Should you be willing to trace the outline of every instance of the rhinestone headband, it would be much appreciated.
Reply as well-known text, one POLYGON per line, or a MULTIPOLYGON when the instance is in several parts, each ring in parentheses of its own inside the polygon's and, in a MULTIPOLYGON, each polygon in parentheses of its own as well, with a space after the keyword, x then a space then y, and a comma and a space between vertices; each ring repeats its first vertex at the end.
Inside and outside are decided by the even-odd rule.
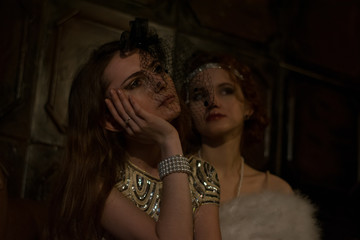
MULTIPOLYGON (((202 65, 189 74, 187 78, 186 77, 187 88, 189 88, 189 84, 191 80, 192 79, 198 74, 207 69, 224 69, 231 70, 234 74, 237 77, 241 80, 245 80, 244 79, 243 75, 238 72, 239 71, 235 69, 230 66, 224 67, 218 63, 207 63, 203 65, 202 65)), ((186 94, 186 98, 185 103, 188 104, 189 102, 189 89, 187 89, 186 94)))
MULTIPOLYGON (((218 63, 206 63, 193 71, 193 72, 188 75, 187 80, 189 83, 191 79, 201 72, 207 69, 223 69, 225 68, 223 66, 218 63)), ((244 78, 242 74, 241 74, 235 69, 230 66, 228 66, 224 69, 226 69, 232 70, 235 75, 241 80, 244 80, 244 78)))

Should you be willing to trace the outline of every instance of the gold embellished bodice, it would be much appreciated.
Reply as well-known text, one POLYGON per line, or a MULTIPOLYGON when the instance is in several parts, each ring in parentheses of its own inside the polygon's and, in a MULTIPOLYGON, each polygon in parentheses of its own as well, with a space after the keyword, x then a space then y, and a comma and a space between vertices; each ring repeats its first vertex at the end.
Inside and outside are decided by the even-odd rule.
MULTIPOLYGON (((119 173, 119 179, 115 186, 120 191, 128 198, 133 201, 138 208, 146 212, 151 217, 157 221, 160 213, 160 207, 162 187, 162 180, 155 178, 128 161, 126 162, 124 170, 119 173)), ((192 174, 189 177, 189 185, 191 194, 193 213, 195 213, 200 206, 204 204, 215 204, 219 205, 220 199, 220 187, 218 177, 214 167, 208 163, 195 156, 191 156, 189 159, 192 174)))

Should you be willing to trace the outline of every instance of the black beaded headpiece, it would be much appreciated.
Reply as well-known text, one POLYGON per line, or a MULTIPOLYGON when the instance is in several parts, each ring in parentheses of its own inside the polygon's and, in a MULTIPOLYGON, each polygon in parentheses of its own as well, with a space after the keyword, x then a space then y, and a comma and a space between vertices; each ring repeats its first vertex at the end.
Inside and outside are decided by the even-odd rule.
POLYGON ((121 34, 120 41, 120 51, 122 56, 126 56, 127 54, 132 52, 137 49, 140 50, 140 54, 142 57, 142 64, 146 64, 149 57, 153 58, 158 60, 167 71, 171 66, 171 53, 169 45, 166 41, 158 36, 155 29, 149 28, 148 21, 147 19, 137 18, 129 23, 130 27, 130 31, 125 31, 121 34))

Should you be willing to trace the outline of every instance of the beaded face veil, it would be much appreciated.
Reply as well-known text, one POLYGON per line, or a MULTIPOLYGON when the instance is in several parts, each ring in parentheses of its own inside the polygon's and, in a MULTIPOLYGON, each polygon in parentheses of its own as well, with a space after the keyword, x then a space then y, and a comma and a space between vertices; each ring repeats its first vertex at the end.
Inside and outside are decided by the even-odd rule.
MULTIPOLYGON (((200 112, 204 111, 204 108, 208 110, 212 109, 216 104, 214 100, 214 92, 215 90, 210 76, 211 72, 208 70, 217 69, 222 69, 226 71, 234 82, 244 80, 244 76, 237 70, 230 65, 220 59, 201 59, 203 60, 194 63, 190 63, 193 70, 188 75, 185 81, 185 96, 184 96, 186 104, 191 105, 191 112, 200 112)), ((196 118, 200 116, 197 114, 192 114, 192 117, 196 118)))
MULTIPOLYGON (((137 87, 141 87, 151 98, 160 103, 167 99, 165 98, 170 95, 176 95, 176 91, 172 79, 173 77, 170 72, 172 61, 172 53, 168 43, 166 40, 159 37, 154 29, 149 28, 147 20, 138 18, 130 22, 131 31, 124 31, 121 36, 120 41, 120 55, 123 59, 136 52, 139 54, 141 72, 132 85, 131 85, 124 89, 127 90, 137 87)), ((171 108, 178 108, 178 102, 174 102, 173 104, 168 104, 166 107, 172 110, 171 108)))
POLYGON ((232 66, 227 66, 223 64, 217 63, 211 63, 211 62, 202 65, 191 72, 188 76, 186 80, 186 102, 188 105, 191 96, 194 100, 198 100, 202 101, 205 107, 210 106, 213 102, 213 97, 211 93, 213 91, 213 87, 209 82, 209 74, 204 70, 211 69, 223 69, 232 72, 235 76, 241 80, 244 80, 244 77, 236 69, 232 69, 232 66))
MULTIPOLYGON (((257 143, 263 141, 264 135, 264 131, 269 122, 263 104, 264 92, 260 92, 259 81, 265 86, 266 82, 260 72, 254 72, 250 66, 231 55, 223 54, 216 54, 200 51, 194 51, 184 64, 188 76, 183 78, 182 91, 182 96, 189 108, 193 119, 193 123, 202 124, 206 119, 210 111, 216 107, 216 101, 215 94, 223 94, 227 96, 232 90, 228 91, 227 85, 220 84, 214 87, 213 82, 223 82, 221 81, 214 81, 213 77, 224 77, 224 74, 214 73, 217 69, 221 69, 225 71, 231 81, 240 88, 241 94, 237 94, 238 101, 244 101, 251 110, 244 115, 243 138, 247 144, 257 143)), ((193 124, 193 136, 189 145, 190 151, 196 152, 200 146, 201 142, 200 134, 197 131, 195 124, 193 124)))

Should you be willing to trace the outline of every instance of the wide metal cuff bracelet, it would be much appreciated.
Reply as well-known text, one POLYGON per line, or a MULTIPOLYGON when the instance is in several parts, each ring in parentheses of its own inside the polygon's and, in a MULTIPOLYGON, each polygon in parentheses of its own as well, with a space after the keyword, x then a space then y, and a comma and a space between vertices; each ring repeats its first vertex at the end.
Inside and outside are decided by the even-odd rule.
POLYGON ((181 155, 176 155, 165 159, 160 162, 158 166, 159 171, 159 175, 161 180, 168 175, 172 173, 176 173, 183 172, 189 174, 191 174, 190 166, 187 158, 181 155))

